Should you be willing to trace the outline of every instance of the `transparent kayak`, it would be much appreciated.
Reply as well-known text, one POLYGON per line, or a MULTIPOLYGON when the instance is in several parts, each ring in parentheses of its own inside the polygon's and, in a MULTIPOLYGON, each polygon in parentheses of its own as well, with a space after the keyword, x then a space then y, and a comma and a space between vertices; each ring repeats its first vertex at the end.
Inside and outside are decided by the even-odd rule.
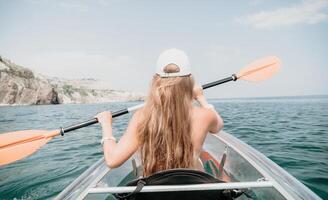
MULTIPOLYGON (((185 185, 170 185, 144 186, 140 192, 164 192, 204 190, 246 189, 248 191, 236 199, 303 199, 307 200, 314 199, 321 199, 317 195, 299 181, 261 153, 235 137, 222 131, 218 134, 209 134, 206 138, 200 160, 204 168, 204 171, 221 180, 225 181, 225 183, 191 184, 185 185)), ((134 192, 136 186, 124 186, 130 181, 140 177, 140 162, 137 156, 133 156, 121 166, 115 169, 109 169, 102 158, 82 174, 59 194, 55 199, 83 199, 87 200, 96 199, 116 199, 113 194, 134 192)))

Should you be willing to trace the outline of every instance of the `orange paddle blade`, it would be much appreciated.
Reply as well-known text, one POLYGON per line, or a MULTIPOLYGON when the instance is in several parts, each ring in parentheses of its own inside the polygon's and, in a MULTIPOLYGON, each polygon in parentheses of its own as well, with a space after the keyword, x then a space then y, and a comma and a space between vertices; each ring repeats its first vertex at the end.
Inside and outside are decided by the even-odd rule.
POLYGON ((242 69, 241 69, 237 75, 237 78, 240 79, 252 82, 257 82, 265 80, 271 77, 279 71, 281 64, 281 62, 279 58, 272 56, 270 57, 266 57, 262 59, 257 60, 251 63, 242 69))
POLYGON ((53 131, 33 130, 28 130, 24 131, 19 131, 0 134, 0 166, 2 166, 13 162, 26 157, 32 154, 54 137, 54 136, 59 135, 59 131, 53 131))

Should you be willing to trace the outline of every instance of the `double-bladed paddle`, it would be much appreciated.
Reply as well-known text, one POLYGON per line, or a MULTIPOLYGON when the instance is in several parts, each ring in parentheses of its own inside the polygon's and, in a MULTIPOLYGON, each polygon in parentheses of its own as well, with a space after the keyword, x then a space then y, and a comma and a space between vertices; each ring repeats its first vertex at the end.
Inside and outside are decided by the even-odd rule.
MULTIPOLYGON (((0 166, 2 166, 16 161, 26 157, 32 154, 49 141, 54 137, 75 130, 84 127, 97 123, 99 123, 97 119, 93 118, 93 119, 76 124, 56 130, 49 131, 43 130, 28 130, 18 131, 0 134, 0 166)), ((268 79, 276 73, 277 73, 280 68, 281 61, 276 57, 266 57, 255 61, 243 68, 238 73, 226 78, 203 85, 202 88, 205 89, 219 85, 227 82, 239 80, 244 80, 252 82, 256 82, 268 79)), ((113 112, 112 115, 113 118, 126 114, 141 108, 144 105, 142 104, 113 112)))

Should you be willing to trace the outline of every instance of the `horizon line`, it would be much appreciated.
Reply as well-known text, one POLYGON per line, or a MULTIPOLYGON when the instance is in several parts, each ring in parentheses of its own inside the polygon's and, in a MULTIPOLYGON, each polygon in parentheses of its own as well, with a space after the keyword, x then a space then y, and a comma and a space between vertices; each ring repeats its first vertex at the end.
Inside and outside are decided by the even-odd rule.
POLYGON ((262 96, 246 97, 221 97, 223 98, 217 97, 210 97, 206 99, 211 100, 232 100, 237 99, 235 100, 242 99, 262 99, 279 98, 287 98, 308 97, 323 97, 327 96, 328 98, 328 94, 307 94, 305 95, 291 95, 275 96, 262 96))

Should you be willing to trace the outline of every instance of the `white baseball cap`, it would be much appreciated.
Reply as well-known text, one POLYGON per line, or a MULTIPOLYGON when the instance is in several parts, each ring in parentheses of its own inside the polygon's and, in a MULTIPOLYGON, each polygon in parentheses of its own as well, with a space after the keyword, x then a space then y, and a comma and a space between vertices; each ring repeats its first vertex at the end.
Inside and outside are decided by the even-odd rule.
POLYGON ((188 57, 184 51, 178 49, 172 48, 173 49, 164 50, 166 51, 162 52, 158 59, 157 64, 157 68, 156 73, 162 77, 172 77, 183 76, 187 76, 191 74, 191 70, 189 61, 188 57), (174 64, 178 66, 180 70, 179 71, 179 72, 170 73, 166 73, 163 68, 170 64, 174 64))

